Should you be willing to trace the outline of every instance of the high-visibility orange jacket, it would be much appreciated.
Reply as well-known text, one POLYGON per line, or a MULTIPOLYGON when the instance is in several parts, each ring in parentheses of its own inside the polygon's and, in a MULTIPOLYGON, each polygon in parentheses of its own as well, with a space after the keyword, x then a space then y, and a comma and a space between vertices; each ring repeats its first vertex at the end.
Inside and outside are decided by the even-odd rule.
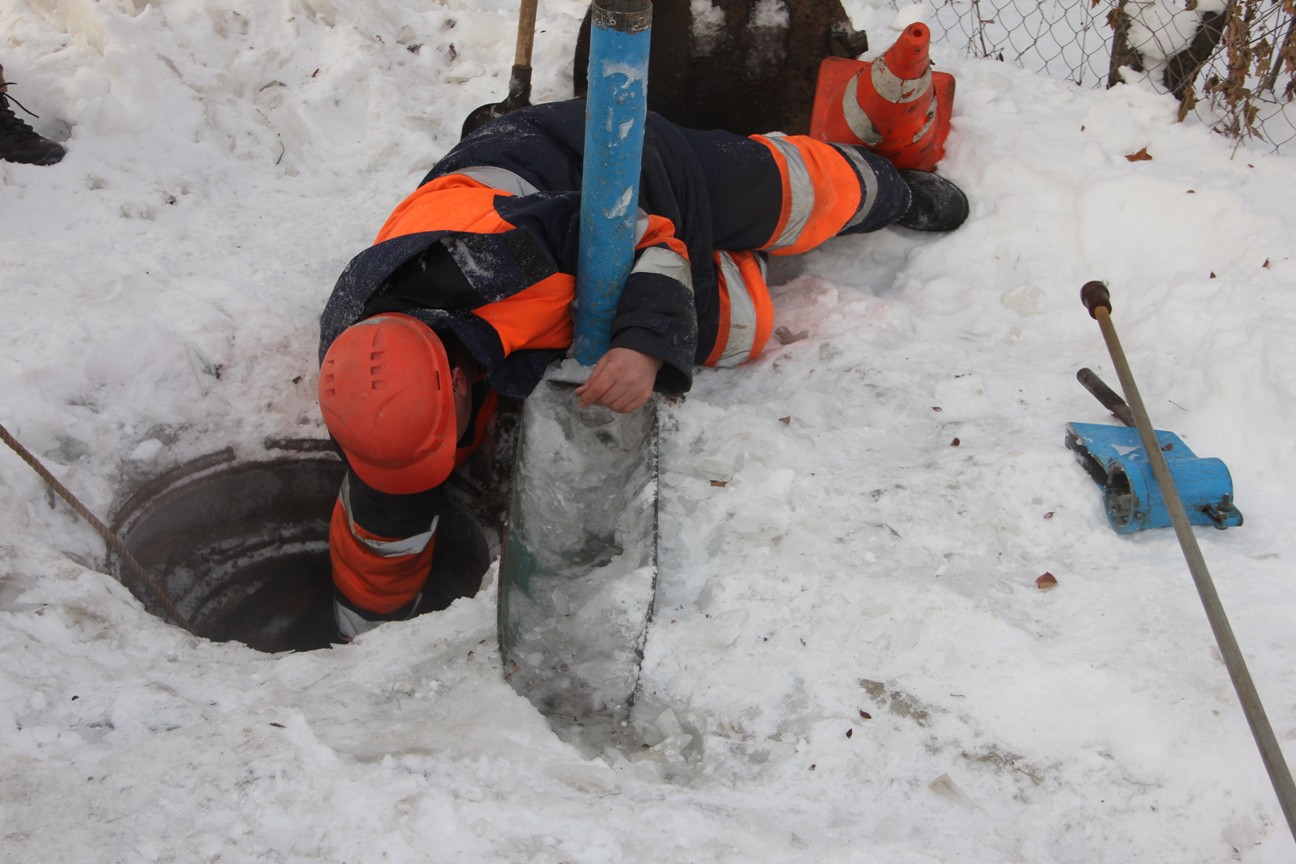
MULTIPOLYGON (((511 397, 525 397, 571 345, 584 135, 584 104, 573 101, 523 108, 487 125, 452 149, 388 218, 373 245, 353 258, 340 277, 321 318, 320 358, 341 331, 366 316, 400 310, 458 338, 483 366, 490 389, 511 397)), ((635 262, 616 309, 609 343, 662 359, 656 389, 675 394, 690 388, 694 364, 733 365, 759 355, 772 330, 773 311, 764 277, 765 256, 803 252, 838 234, 877 230, 903 215, 909 192, 890 164, 861 147, 828 144, 801 136, 750 136, 684 129, 650 113, 645 130, 635 262)), ((349 475, 335 515, 331 544, 335 581, 342 594, 359 609, 392 614, 416 597, 430 565, 438 495, 384 496, 349 475)))

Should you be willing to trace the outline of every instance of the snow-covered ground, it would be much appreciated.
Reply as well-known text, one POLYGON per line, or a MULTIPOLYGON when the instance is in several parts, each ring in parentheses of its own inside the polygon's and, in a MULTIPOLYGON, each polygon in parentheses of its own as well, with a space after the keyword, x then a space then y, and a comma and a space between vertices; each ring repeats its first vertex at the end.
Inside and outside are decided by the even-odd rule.
MULTIPOLYGON (((1230 465, 1245 526, 1197 535, 1278 737, 1296 758, 1296 593, 1293 589, 1296 396, 1296 168, 1289 158, 1251 150, 1174 119, 1171 101, 1133 88, 1088 92, 996 62, 965 60, 934 45, 935 60, 958 78, 954 126, 943 168, 974 200, 970 222, 949 237, 891 231, 841 240, 773 270, 782 342, 747 369, 702 372, 687 400, 664 409, 661 577, 635 726, 647 747, 594 754, 567 744, 502 677, 495 645, 495 576, 477 597, 332 650, 274 656, 194 637, 151 616, 107 573, 103 541, 7 449, 0 453, 0 860, 20 862, 1129 862, 1289 862, 1296 852, 1171 531, 1120 537, 1106 526, 1098 490, 1063 446, 1065 423, 1110 419, 1073 377, 1085 365, 1116 383, 1100 334, 1077 297, 1090 278, 1110 283, 1118 329, 1155 423, 1230 465)), ((67 138, 69 154, 57 168, 0 164, 0 421, 100 515, 143 479, 227 446, 255 455, 266 436, 322 436, 314 401, 317 316, 339 271, 456 136, 468 110, 504 97, 517 11, 507 0, 0 1, 0 60, 42 133, 67 138)), ((544 0, 540 10, 534 101, 566 97, 580 0, 544 0)), ((853 0, 845 5, 879 50, 909 17, 853 0)))

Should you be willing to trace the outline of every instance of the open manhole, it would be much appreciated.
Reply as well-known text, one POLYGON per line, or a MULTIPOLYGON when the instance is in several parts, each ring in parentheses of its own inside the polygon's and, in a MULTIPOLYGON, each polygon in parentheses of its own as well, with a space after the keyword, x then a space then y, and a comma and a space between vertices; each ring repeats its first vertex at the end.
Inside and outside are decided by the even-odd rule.
MULTIPOLYGON (((261 651, 309 650, 328 646, 333 638, 332 593, 327 544, 329 519, 345 468, 325 440, 297 439, 268 444, 264 459, 240 462, 231 448, 175 469, 137 489, 115 513, 114 532, 200 636, 217 641, 239 641, 261 651)), ((114 554, 110 562, 114 573, 152 613, 167 618, 159 600, 132 568, 114 554)))
MULTIPOLYGON (((312 439, 269 440, 263 458, 241 461, 230 448, 174 469, 136 489, 116 512, 111 529, 197 635, 215 641, 237 641, 264 652, 303 651, 326 647, 336 642, 328 545, 329 522, 345 468, 327 441, 312 439)), ((476 595, 494 554, 481 527, 503 519, 498 499, 505 493, 494 472, 484 488, 456 472, 447 486, 447 509, 439 521, 433 568, 416 610, 418 614, 447 608, 455 599, 476 595)), ((110 552, 110 570, 154 615, 171 621, 163 602, 134 568, 110 552)), ((484 472, 495 468, 484 458, 472 467, 484 472)))

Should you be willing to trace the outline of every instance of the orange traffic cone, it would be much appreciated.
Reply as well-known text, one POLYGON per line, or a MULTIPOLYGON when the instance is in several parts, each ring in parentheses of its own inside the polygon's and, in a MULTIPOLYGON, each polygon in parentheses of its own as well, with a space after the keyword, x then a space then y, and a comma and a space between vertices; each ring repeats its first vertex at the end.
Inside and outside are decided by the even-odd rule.
POLYGON ((944 155, 944 141, 948 135, 955 87, 953 75, 932 71, 928 53, 931 32, 925 24, 915 23, 908 26, 890 49, 871 62, 832 57, 824 59, 820 66, 809 130, 811 136, 823 141, 864 145, 893 162, 897 168, 931 171, 944 155))

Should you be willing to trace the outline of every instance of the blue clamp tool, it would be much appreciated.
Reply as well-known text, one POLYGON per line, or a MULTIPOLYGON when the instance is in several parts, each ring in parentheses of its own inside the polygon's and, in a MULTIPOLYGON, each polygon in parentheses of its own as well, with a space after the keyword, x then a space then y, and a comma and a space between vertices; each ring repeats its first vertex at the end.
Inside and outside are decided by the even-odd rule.
MULTIPOLYGON (((1126 427, 1074 422, 1067 425, 1066 446, 1076 452, 1079 462, 1103 489, 1104 507, 1110 526, 1119 533, 1131 533, 1151 528, 1170 527, 1172 520, 1137 432, 1127 404, 1089 369, 1081 369, 1076 378, 1117 417, 1126 423, 1126 427)), ((1233 503, 1233 487, 1230 473, 1222 461, 1215 458, 1200 458, 1174 433, 1155 429, 1155 434, 1191 524, 1210 525, 1220 529, 1242 525, 1243 516, 1233 503)))

